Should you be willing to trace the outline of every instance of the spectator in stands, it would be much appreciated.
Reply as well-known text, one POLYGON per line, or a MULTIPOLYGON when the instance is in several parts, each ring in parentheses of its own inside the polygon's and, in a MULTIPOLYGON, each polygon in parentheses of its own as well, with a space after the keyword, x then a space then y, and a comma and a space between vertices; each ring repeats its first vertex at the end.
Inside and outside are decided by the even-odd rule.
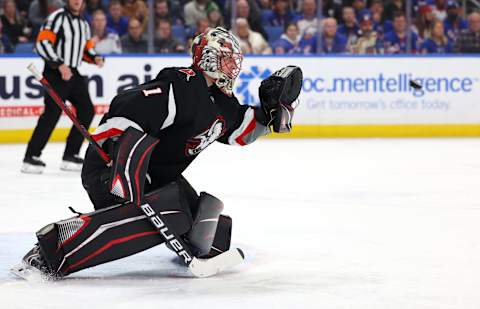
POLYGON ((316 48, 314 48, 314 44, 316 47, 316 42, 317 30, 319 30, 312 27, 310 27, 305 30, 303 35, 301 37, 299 44, 299 54, 311 54, 316 51, 316 48))
POLYGON ((435 0, 435 5, 433 9, 434 18, 442 21, 445 20, 446 16, 447 16, 446 7, 446 0, 435 0))
POLYGON ((273 9, 267 18, 267 25, 272 26, 278 26, 285 27, 289 24, 295 21, 295 17, 293 13, 289 10, 289 4, 287 0, 273 0, 273 9))
MULTIPOLYGON (((385 34, 384 39, 384 46, 386 54, 399 54, 407 52, 407 26, 405 15, 402 11, 396 11, 393 22, 394 30, 390 32, 385 34)), ((411 49, 412 53, 416 53, 417 49, 418 41, 418 37, 412 30, 408 29, 410 31, 411 39, 411 49)))
POLYGON ((154 6, 154 10, 155 24, 157 24, 160 19, 169 19, 172 23, 172 25, 183 25, 183 22, 181 18, 176 14, 170 10, 169 4, 167 0, 156 0, 154 6))
POLYGON ((156 0, 154 6, 154 12, 153 14, 155 18, 155 24, 157 24, 158 20, 162 18, 167 19, 171 19, 171 17, 169 13, 168 5, 168 1, 166 0, 156 0))
POLYGON ((220 27, 225 27, 223 16, 221 12, 218 7, 212 6, 210 6, 207 10, 207 18, 209 21, 209 27, 213 28, 220 27))
POLYGON ((354 8, 349 6, 345 6, 342 11, 342 17, 343 23, 339 25, 337 32, 341 34, 347 38, 347 49, 355 43, 359 34, 359 28, 357 24, 357 21, 354 8))
POLYGON ((172 25, 184 25, 183 13, 183 9, 185 2, 188 2, 188 0, 167 0, 169 14, 172 20, 172 25))
POLYGON ((454 45, 454 51, 460 53, 480 53, 480 13, 475 12, 468 15, 468 21, 469 27, 461 32, 454 45))
POLYGON ((168 2, 167 0, 156 0, 154 4, 154 13, 155 23, 157 24, 160 18, 161 19, 171 19, 171 17, 169 13, 169 9, 168 2))
MULTIPOLYGON (((327 54, 334 53, 345 53, 347 50, 347 41, 346 37, 341 34, 337 32, 337 21, 333 18, 326 18, 322 20, 322 24, 323 32, 321 36, 321 41, 319 53, 323 53, 327 54)), ((317 53, 317 35, 313 35, 308 29, 299 44, 301 52, 305 54, 312 53, 317 53)))
POLYGON ((431 5, 429 5, 427 1, 420 1, 418 4, 418 10, 414 25, 413 26, 413 30, 418 34, 421 39, 426 39, 430 38, 431 34, 431 30, 433 29, 433 22, 435 21, 433 13, 433 9, 431 5))
POLYGON ((459 5, 457 1, 453 0, 449 0, 447 3, 447 16, 444 20, 444 27, 446 35, 448 36, 450 40, 455 41, 462 30, 467 29, 468 25, 467 21, 460 16, 461 10, 459 5))
POLYGON ((15 45, 19 43, 24 43, 28 42, 32 32, 32 29, 28 25, 26 20, 25 20, 18 14, 15 1, 13 0, 5 0, 3 6, 4 13, 1 15, 0 19, 3 25, 3 33, 7 36, 11 42, 15 45))
MULTIPOLYGON (((233 1, 236 6, 236 18, 247 18, 255 19, 257 22, 262 23, 262 13, 267 12, 271 11, 270 9, 271 5, 269 4, 267 10, 264 10, 259 1, 255 0, 237 0, 233 1)), ((224 16, 226 20, 230 20, 232 16, 232 0, 225 0, 225 4, 223 12, 223 16, 224 16)), ((215 1, 218 3, 221 1, 217 0, 215 1)), ((228 23, 227 26, 231 26, 228 23)), ((269 3, 271 1, 266 1, 269 3)), ((250 23, 250 27, 252 26, 250 23)))
POLYGON ((93 17, 93 13, 97 10, 102 10, 105 14, 106 12, 106 11, 101 0, 86 0, 85 4, 85 8, 83 12, 83 14, 85 18, 90 24, 91 22, 93 17))
POLYGON ((13 45, 12 44, 7 36, 3 34, 3 25, 1 19, 0 22, 0 54, 9 53, 13 53, 14 51, 13 45))
POLYGON ((188 39, 187 40, 187 49, 189 50, 192 48, 190 48, 192 44, 194 38, 205 31, 209 26, 209 20, 206 18, 202 18, 197 21, 195 31, 189 35, 188 39))
POLYGON ((208 0, 192 0, 184 6, 184 14, 185 22, 186 26, 192 26, 196 24, 198 20, 202 19, 207 17, 207 11, 213 9, 219 10, 218 6, 215 2, 208 0))
POLYGON ((385 13, 385 18, 389 20, 393 20, 397 11, 398 12, 399 11, 405 13, 405 2, 402 0, 389 0, 385 6, 385 10, 384 15, 385 13))
POLYGON ((235 33, 239 39, 241 49, 244 54, 270 54, 273 52, 267 42, 260 33, 252 31, 249 26, 247 19, 243 18, 238 18, 236 21, 236 29, 235 33))
POLYGON ((354 9, 354 13, 357 19, 360 19, 362 13, 361 13, 366 7, 366 0, 353 0, 352 3, 352 8, 354 9))
POLYGON ((377 54, 381 53, 381 48, 379 48, 379 42, 377 32, 373 30, 373 18, 371 13, 367 10, 368 11, 363 11, 363 15, 361 16, 360 23, 360 36, 353 47, 352 45, 351 52, 354 54, 377 54))
POLYGON ((135 8, 134 3, 139 0, 121 0, 122 2, 123 13, 122 14, 123 16, 127 16, 129 18, 135 17, 135 8))
POLYGON ((147 40, 143 37, 143 33, 141 24, 136 18, 130 18, 128 26, 128 33, 121 37, 121 48, 123 53, 146 53, 148 50, 148 45, 147 40))
POLYGON ((167 19, 161 19, 158 23, 156 29, 156 38, 154 44, 156 54, 157 53, 179 53, 185 51, 185 47, 181 44, 174 38, 172 37, 171 22, 167 19))
POLYGON ((296 23, 289 23, 285 28, 285 32, 281 35, 280 39, 273 43, 274 53, 277 54, 294 54, 300 52, 300 48, 299 43, 301 38, 299 34, 299 30, 296 23))
POLYGON ((307 29, 311 28, 315 31, 316 31, 319 25, 318 19, 316 15, 316 0, 304 0, 302 4, 302 13, 299 17, 297 23, 299 30, 301 36, 303 37, 307 29))
POLYGON ((18 14, 21 18, 26 19, 28 18, 28 12, 31 1, 32 0, 15 0, 16 5, 18 14))
POLYGON ((379 0, 373 0, 370 6, 370 10, 372 14, 373 24, 374 22, 373 30, 377 32, 378 37, 380 40, 383 39, 384 34, 393 30, 393 25, 392 21, 385 19, 384 14, 384 6, 383 1, 379 0))
POLYGON ((131 18, 135 18, 139 20, 142 26, 143 31, 145 32, 147 28, 148 24, 148 8, 144 0, 121 0, 123 11, 122 15, 128 17, 129 19, 131 18))
POLYGON ((104 54, 117 53, 121 53, 121 49, 119 37, 113 30, 107 29, 107 19, 104 11, 99 9, 93 12, 92 19, 92 37, 95 43, 95 49, 97 53, 104 54))
POLYGON ((438 20, 434 20, 432 24, 430 33, 431 33, 430 37, 425 40, 421 46, 421 53, 426 54, 439 54, 451 53, 453 50, 452 41, 445 35, 444 31, 444 27, 442 21, 438 20))
POLYGON ((323 7, 322 11, 323 15, 324 18, 329 17, 335 18, 337 20, 341 20, 342 14, 343 3, 347 1, 341 0, 326 0, 322 2, 323 7))
POLYGON ((148 23, 148 8, 144 0, 138 0, 133 3, 134 13, 133 17, 137 19, 141 22, 143 32, 147 31, 148 23))
POLYGON ((258 0, 258 3, 261 11, 270 11, 272 6, 272 4, 271 0, 258 0))
POLYGON ((28 15, 29 20, 33 28, 33 32, 32 37, 35 37, 38 31, 48 15, 54 11, 64 6, 64 2, 61 0, 33 0, 30 5, 28 15))
POLYGON ((323 20, 323 28, 322 45, 321 45, 323 53, 342 53, 346 52, 346 47, 347 41, 346 37, 341 34, 337 32, 337 23, 335 19, 331 18, 327 18, 323 20))
MULTIPOLYGON (((255 32, 259 32, 265 39, 268 39, 268 35, 262 25, 261 18, 258 11, 256 13, 255 9, 251 9, 250 2, 251 2, 255 5, 255 0, 246 1, 248 0, 237 0, 236 3, 236 13, 238 18, 245 18, 248 22, 251 30, 255 32)), ((229 21, 228 15, 229 13, 227 9, 226 13, 227 21, 229 21)), ((230 24, 227 22, 227 27, 230 24)), ((255 8, 255 6, 251 7, 255 8)), ((228 9, 228 4, 227 7, 228 9)))
POLYGON ((114 30, 120 37, 126 34, 128 30, 129 25, 128 21, 128 17, 122 15, 123 13, 123 8, 120 0, 111 0, 108 6, 108 10, 109 12, 107 18, 107 27, 114 30))

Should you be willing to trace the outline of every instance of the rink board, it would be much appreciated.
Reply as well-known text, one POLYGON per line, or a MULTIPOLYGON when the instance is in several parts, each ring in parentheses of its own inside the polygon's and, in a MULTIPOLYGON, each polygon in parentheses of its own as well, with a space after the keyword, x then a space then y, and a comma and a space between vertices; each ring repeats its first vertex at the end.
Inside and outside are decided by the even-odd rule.
MULTIPOLYGON (((294 115, 295 130, 290 134, 277 135, 280 137, 422 137, 445 136, 480 136, 480 71, 480 57, 470 57, 262 57, 246 57, 234 90, 242 104, 258 105, 258 89, 261 80, 283 65, 292 64, 300 66, 304 73, 303 90, 300 97, 300 104, 294 115), (407 85, 411 78, 423 85, 423 90, 416 90, 407 85)), ((42 69, 44 63, 37 57, 12 57, 0 57, 0 142, 26 142, 43 108, 41 89, 25 67, 32 62, 42 69)), ((126 56, 108 57, 103 70, 85 63, 79 70, 89 78, 89 90, 96 107, 96 115, 92 127, 96 126, 101 116, 108 108, 108 102, 120 91, 153 78, 162 67, 188 65, 191 58, 183 56, 143 56, 131 57, 126 56)), ((57 141, 64 140, 71 122, 63 115, 51 139, 57 141)))

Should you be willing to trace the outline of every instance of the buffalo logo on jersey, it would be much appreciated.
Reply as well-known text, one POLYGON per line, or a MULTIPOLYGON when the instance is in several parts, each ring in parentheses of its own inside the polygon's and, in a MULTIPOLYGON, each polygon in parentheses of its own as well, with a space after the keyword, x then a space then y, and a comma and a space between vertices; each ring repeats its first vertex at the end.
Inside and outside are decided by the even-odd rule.
POLYGON ((196 75, 195 71, 194 71, 191 69, 180 69, 179 72, 186 74, 186 79, 187 83, 190 79, 190 78, 195 76, 196 75))
POLYGON ((189 156, 197 155, 220 137, 225 133, 225 121, 222 116, 218 116, 216 120, 212 124, 209 128, 198 135, 188 140, 185 150, 185 154, 189 156))

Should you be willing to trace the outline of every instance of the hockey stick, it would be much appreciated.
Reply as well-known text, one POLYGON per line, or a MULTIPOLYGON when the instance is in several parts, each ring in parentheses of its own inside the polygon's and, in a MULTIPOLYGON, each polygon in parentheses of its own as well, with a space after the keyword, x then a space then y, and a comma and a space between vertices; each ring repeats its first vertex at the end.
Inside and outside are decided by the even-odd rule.
POLYGON ((59 107, 63 110, 83 136, 88 140, 90 144, 94 146, 94 148, 109 167, 112 163, 112 160, 106 152, 102 149, 85 128, 78 120, 71 110, 53 88, 49 83, 47 79, 39 72, 33 63, 27 66, 29 71, 33 74, 36 80, 39 81, 45 90, 59 107))
MULTIPOLYGON (((240 249, 235 249, 229 250, 209 259, 201 259, 194 256, 189 248, 179 236, 165 224, 164 216, 157 212, 147 203, 142 203, 139 207, 153 225, 159 232, 166 242, 169 243, 177 255, 182 258, 193 275, 197 277, 206 277, 214 275, 226 269, 236 265, 243 261, 244 255, 240 249)), ((108 166, 112 166, 112 160, 98 144, 93 138, 83 125, 81 125, 73 113, 59 96, 49 83, 45 77, 44 78, 32 63, 27 68, 42 85, 58 106, 64 111, 81 133, 92 145, 108 166)))

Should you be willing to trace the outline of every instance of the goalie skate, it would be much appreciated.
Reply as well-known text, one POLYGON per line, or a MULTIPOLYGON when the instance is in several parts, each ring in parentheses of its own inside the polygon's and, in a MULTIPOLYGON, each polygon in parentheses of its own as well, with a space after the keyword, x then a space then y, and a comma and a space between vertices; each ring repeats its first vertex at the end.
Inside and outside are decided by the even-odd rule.
POLYGON ((25 263, 26 262, 23 262, 10 268, 10 272, 17 277, 26 280, 30 282, 40 282, 53 280, 55 278, 48 274, 43 272, 37 268, 34 267, 25 263))
POLYGON ((39 282, 53 280, 57 278, 48 272, 43 259, 40 254, 38 245, 35 245, 33 249, 28 252, 23 258, 21 263, 10 268, 10 272, 14 275, 25 280, 33 282, 39 282))

